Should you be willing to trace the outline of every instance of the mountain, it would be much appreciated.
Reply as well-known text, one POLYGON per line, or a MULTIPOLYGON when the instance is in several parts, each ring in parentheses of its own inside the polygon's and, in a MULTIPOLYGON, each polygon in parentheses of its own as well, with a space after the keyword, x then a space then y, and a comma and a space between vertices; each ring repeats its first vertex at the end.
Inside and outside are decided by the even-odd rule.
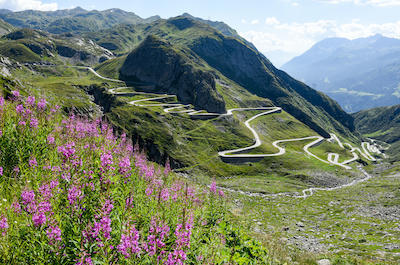
POLYGON ((293 59, 281 67, 282 69, 302 81, 317 89, 326 93, 338 102, 347 112, 354 112, 365 109, 381 106, 399 104, 400 100, 400 40, 379 35, 376 35, 371 37, 352 40, 341 38, 331 38, 320 41, 303 54, 293 59))
POLYGON ((137 81, 154 84, 155 86, 154 90, 158 92, 164 92, 170 94, 175 94, 180 102, 186 104, 190 103, 199 108, 211 112, 226 113, 225 104, 222 97, 216 90, 216 86, 213 74, 198 63, 199 59, 189 50, 171 45, 171 44, 150 34, 141 44, 128 55, 124 61, 120 70, 120 76, 122 80, 129 81, 137 81))
POLYGON ((67 62, 77 64, 82 63, 92 65, 108 59, 113 58, 113 54, 109 51, 101 47, 90 40, 72 36, 53 35, 43 31, 30 29, 20 29, 9 33, 0 38, 0 54, 15 60, 21 63, 41 63, 43 62, 55 64, 67 61, 67 62))
POLYGON ((396 106, 384 107, 380 107, 362 111, 353 114, 355 121, 356 128, 363 134, 368 137, 382 141, 383 141, 391 145, 388 151, 390 156, 390 160, 394 161, 398 161, 400 158, 400 105, 394 105, 396 106))
MULTIPOLYGON (((128 52, 138 45, 138 43, 142 41, 142 35, 141 31, 145 31, 145 25, 129 24, 121 24, 113 27, 109 29, 103 30, 96 32, 86 32, 85 36, 96 41, 99 45, 114 52, 118 54, 123 54, 128 52)), ((218 31, 219 31, 226 36, 235 38, 239 40, 245 44, 253 49, 256 49, 254 45, 239 35, 236 30, 235 30, 225 23, 224 22, 205 20, 191 15, 185 12, 182 16, 192 20, 195 20, 201 23, 206 24, 218 31)), ((155 22, 158 19, 154 19, 155 22)), ((146 20, 149 22, 151 20, 146 20)))
MULTIPOLYGON (((310 264, 327 263, 344 264, 397 261, 393 250, 398 242, 394 237, 382 237, 382 231, 396 235, 398 215, 396 196, 399 184, 394 177, 368 175, 360 166, 368 165, 365 170, 374 170, 381 165, 360 154, 355 162, 351 146, 360 147, 361 137, 354 125, 354 117, 344 112, 334 100, 275 68, 267 58, 226 24, 191 17, 187 14, 169 19, 160 19, 144 24, 119 24, 96 31, 55 34, 32 28, 16 29, 0 38, 0 94, 6 98, 6 103, 0 100, 3 112, 0 160, 2 169, 0 177, 7 194, 0 214, 1 232, 15 243, 0 249, 0 263, 33 263, 46 260, 50 264, 70 263, 90 257, 94 263, 149 264, 166 262, 166 256, 173 258, 185 254, 187 264, 310 264), (148 240, 158 228, 167 231, 164 240, 166 252, 148 253, 148 240), (23 201, 29 191, 46 219, 44 226, 38 226, 23 201), (267 255, 260 244, 254 245, 249 238, 241 236, 241 227, 261 239, 270 250, 267 255), (182 232, 191 235, 187 255, 180 250, 182 232), (48 187, 55 183, 62 188, 52 197, 47 196, 48 187), (40 208, 48 199, 55 207, 43 213, 40 208), (202 190, 197 200, 195 194, 189 183, 202 190), (92 237, 89 232, 99 225, 101 232, 92 237), (20 242, 34 242, 37 252, 20 242), (61 242, 51 241, 50 235, 61 235, 61 242), (224 197, 225 205, 216 204, 216 197, 224 197), (14 213, 18 201, 24 214, 14 213), (232 216, 222 217, 221 211, 232 211, 232 216), (135 244, 142 250, 125 249, 129 245, 135 244), (50 232, 59 220, 59 231, 50 232), (16 188, 13 194, 8 188, 12 183, 16 188), (340 164, 352 160, 348 168, 340 164), (348 144, 341 147, 338 140, 348 144), (366 217, 370 224, 363 223, 366 217)), ((86 14, 84 9, 68 10, 70 17, 86 14)))
POLYGON ((7 23, 1 19, 0 20, 0 36, 4 35, 5 34, 9 33, 14 30, 14 27, 11 25, 7 23))
POLYGON ((254 49, 256 49, 254 45, 239 35, 236 30, 230 27, 230 26, 223 22, 219 21, 215 21, 207 20, 193 16, 188 13, 185 13, 181 16, 186 17, 207 24, 215 29, 219 31, 226 36, 232 37, 236 38, 240 40, 248 46, 254 49))
POLYGON ((134 24, 151 22, 160 18, 156 16, 144 19, 131 12, 124 11, 120 9, 110 9, 102 11, 93 10, 89 11, 76 7, 78 8, 53 11, 46 11, 28 10, 17 12, 0 12, 0 18, 16 27, 37 29, 46 31, 57 34, 69 32, 79 33, 89 31, 96 31, 114 26, 120 24, 134 24))
MULTIPOLYGON (((222 76, 238 84, 253 94, 270 100, 275 104, 282 107, 292 115, 323 136, 329 137, 328 130, 338 130, 344 134, 354 130, 352 117, 344 112, 338 104, 325 95, 292 78, 284 72, 275 68, 265 56, 252 47, 247 45, 235 37, 225 35, 207 24, 185 16, 180 16, 166 20, 159 20, 147 25, 132 26, 130 31, 125 31, 126 36, 131 36, 132 46, 148 35, 154 35, 168 41, 172 44, 190 49, 210 67, 214 69, 222 76)), ((102 39, 95 40, 100 45, 104 43, 102 39)), ((158 61, 155 57, 153 60, 158 61)))

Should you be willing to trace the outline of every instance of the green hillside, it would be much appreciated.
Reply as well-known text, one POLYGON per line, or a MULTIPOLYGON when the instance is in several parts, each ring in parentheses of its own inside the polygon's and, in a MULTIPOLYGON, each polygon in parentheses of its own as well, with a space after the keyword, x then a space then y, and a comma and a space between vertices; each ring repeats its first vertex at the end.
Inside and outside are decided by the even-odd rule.
POLYGON ((113 57, 112 53, 97 45, 90 40, 72 36, 65 36, 53 35, 43 31, 28 29, 21 29, 10 32, 0 38, 0 54, 20 62, 27 63, 37 62, 58 63, 66 62, 76 64, 82 63, 88 65, 96 64, 100 61, 103 61, 113 57))
POLYGON ((0 36, 1 36, 10 32, 15 29, 14 28, 14 27, 8 23, 7 24, 4 20, 0 19, 0 36))
POLYGON ((390 157, 390 161, 400 161, 400 105, 393 106, 376 108, 358 112, 353 115, 355 119, 355 123, 357 128, 364 136, 383 141, 391 145, 389 150, 387 151, 390 157))
POLYGON ((156 16, 144 19, 131 12, 127 12, 120 9, 110 9, 102 11, 93 10, 88 11, 78 7, 77 8, 71 9, 52 11, 46 11, 28 10, 16 12, 8 12, 0 14, 0 18, 16 27, 37 29, 46 31, 57 34, 71 32, 78 33, 88 31, 96 31, 114 26, 120 24, 128 24, 149 23, 160 18, 156 16))
MULTIPOLYGON (((141 39, 151 34, 162 38, 173 44, 189 48, 199 57, 207 63, 209 67, 213 68, 223 75, 252 93, 264 98, 268 98, 275 104, 282 107, 292 115, 325 137, 329 137, 328 130, 337 131, 351 137, 351 133, 354 129, 352 117, 344 112, 337 103, 333 101, 323 94, 314 90, 292 78, 283 72, 278 70, 261 54, 238 39, 226 36, 208 25, 186 17, 178 17, 167 20, 160 20, 145 26, 137 26, 132 30, 131 47, 139 44, 141 39)), ((114 42, 117 47, 123 40, 114 42)), ((129 35, 128 31, 124 31, 123 36, 129 35)), ((95 41, 100 44, 103 40, 99 39, 95 41)), ((117 49, 121 51, 122 47, 117 49)))

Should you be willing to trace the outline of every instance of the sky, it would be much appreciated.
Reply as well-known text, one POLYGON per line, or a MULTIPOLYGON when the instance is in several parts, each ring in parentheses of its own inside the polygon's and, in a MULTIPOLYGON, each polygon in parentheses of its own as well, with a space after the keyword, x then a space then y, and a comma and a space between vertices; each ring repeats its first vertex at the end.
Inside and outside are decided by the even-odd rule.
POLYGON ((256 47, 268 57, 278 67, 291 58, 304 52, 317 42, 327 37, 343 37, 351 39, 370 36, 379 33, 389 37, 400 38, 400 0, 246 0, 135 0, 48 0, 0 0, 0 8, 6 8, 15 11, 28 9, 45 10, 52 10, 72 8, 78 6, 90 10, 94 9, 101 10, 112 8, 118 8, 133 12, 142 17, 148 17, 154 15, 159 15, 163 18, 167 18, 187 12, 195 16, 212 20, 223 21, 238 31, 239 34, 254 43, 256 47))

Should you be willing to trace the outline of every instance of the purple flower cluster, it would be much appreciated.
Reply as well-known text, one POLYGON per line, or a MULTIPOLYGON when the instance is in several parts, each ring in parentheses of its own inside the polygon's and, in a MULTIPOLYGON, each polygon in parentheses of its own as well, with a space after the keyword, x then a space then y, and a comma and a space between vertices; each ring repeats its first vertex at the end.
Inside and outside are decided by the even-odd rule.
POLYGON ((60 241, 62 240, 61 235, 61 229, 57 226, 50 226, 46 231, 47 236, 49 240, 50 244, 54 244, 58 241, 60 241))
POLYGON ((3 237, 5 235, 9 227, 8 221, 6 217, 0 217, 0 231, 3 237))
POLYGON ((63 155, 65 159, 69 159, 73 157, 74 156, 76 151, 75 148, 75 142, 71 142, 64 145, 59 146, 57 149, 57 151, 63 155))
POLYGON ((38 213, 34 213, 32 217, 32 220, 35 226, 41 226, 46 223, 47 220, 46 215, 42 212, 36 212, 38 213))
POLYGON ((75 186, 72 186, 72 187, 68 189, 68 195, 67 197, 70 204, 70 205, 74 205, 76 201, 80 201, 83 197, 82 192, 80 188, 75 186))
POLYGON ((141 249, 139 245, 139 237, 140 239, 139 233, 136 229, 134 225, 130 226, 126 234, 121 235, 121 241, 119 245, 118 244, 117 249, 123 256, 124 254, 125 258, 129 258, 133 255, 135 254, 139 254, 141 251, 141 249))
POLYGON ((157 218, 153 217, 150 224, 149 234, 147 238, 147 242, 145 243, 144 248, 147 252, 149 256, 154 256, 157 252, 161 252, 162 250, 166 245, 167 244, 163 241, 168 237, 170 230, 169 226, 165 223, 156 219, 157 218))

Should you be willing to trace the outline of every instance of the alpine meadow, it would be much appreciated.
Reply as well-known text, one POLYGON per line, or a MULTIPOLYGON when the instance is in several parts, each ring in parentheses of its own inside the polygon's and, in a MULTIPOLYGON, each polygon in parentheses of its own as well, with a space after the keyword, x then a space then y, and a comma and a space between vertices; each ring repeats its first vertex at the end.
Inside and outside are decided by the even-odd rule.
POLYGON ((124 2, 88 1, 82 4, 74 0, 67 4, 57 0, 0 1, 0 67, 0 264, 71 264, 80 265, 125 264, 210 264, 233 265, 256 264, 340 265, 400 263, 400 75, 398 1, 363 1, 275 0, 254 4, 232 1, 195 3, 176 0, 165 3, 160 0, 124 2))

